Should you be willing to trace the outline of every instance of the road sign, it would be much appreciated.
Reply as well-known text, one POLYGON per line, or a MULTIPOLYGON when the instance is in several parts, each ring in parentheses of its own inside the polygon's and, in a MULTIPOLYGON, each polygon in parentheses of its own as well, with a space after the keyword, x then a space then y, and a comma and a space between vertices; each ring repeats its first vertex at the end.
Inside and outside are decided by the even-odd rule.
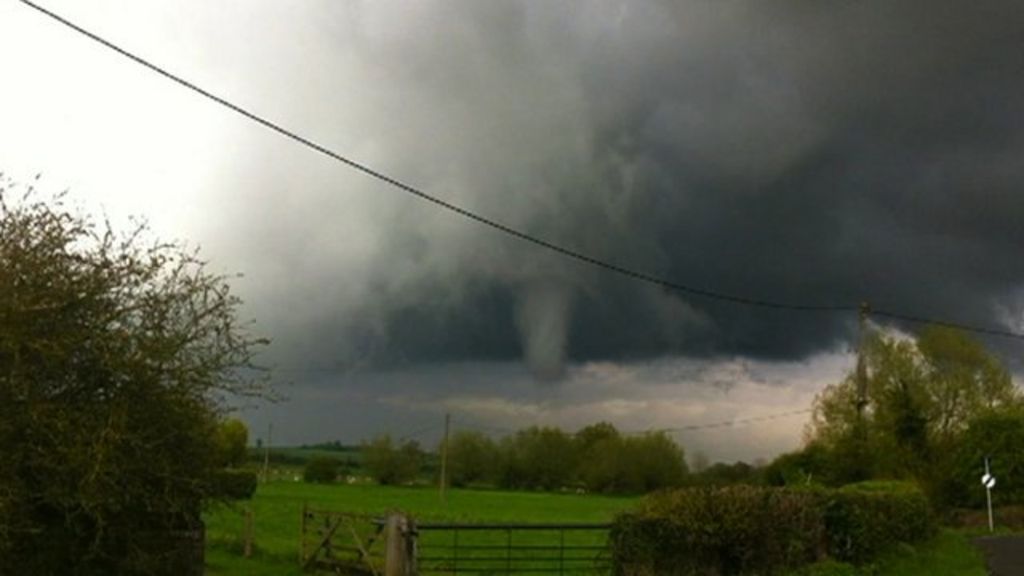
POLYGON ((996 484, 996 478, 991 474, 989 458, 985 457, 985 472, 981 478, 982 484, 986 489, 989 525, 990 532, 994 531, 994 526, 992 509, 991 490, 996 484))

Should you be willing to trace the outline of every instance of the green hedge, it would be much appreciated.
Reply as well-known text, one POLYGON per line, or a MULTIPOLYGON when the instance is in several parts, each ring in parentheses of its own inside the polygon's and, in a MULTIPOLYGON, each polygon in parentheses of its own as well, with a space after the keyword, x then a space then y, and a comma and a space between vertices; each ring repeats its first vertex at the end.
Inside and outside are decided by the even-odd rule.
POLYGON ((869 483, 832 490, 736 486, 721 488, 684 489, 657 493, 644 499, 637 510, 617 517, 610 534, 613 561, 616 574, 623 576, 661 576, 771 574, 792 570, 829 557, 846 562, 864 563, 897 541, 913 542, 933 534, 934 526, 927 501, 919 489, 903 484, 869 483))
POLYGON ((824 552, 825 538, 819 494, 815 492, 741 486, 720 488, 685 489, 658 493, 645 499, 637 512, 622 514, 616 520, 610 535, 616 573, 624 575, 667 575, 768 573, 779 569, 796 567, 813 561, 824 552))
POLYGON ((216 472, 214 476, 215 490, 217 497, 228 500, 246 500, 251 499, 257 487, 258 481, 257 473, 249 470, 235 469, 223 469, 216 472))
POLYGON ((856 564, 867 562, 896 542, 910 543, 932 536, 935 532, 935 521, 926 497, 914 484, 895 482, 864 482, 845 486, 830 493, 825 512, 825 521, 829 544, 828 549, 831 557, 856 564))
POLYGON ((309 460, 304 467, 303 476, 304 481, 314 483, 331 483, 335 482, 339 474, 343 464, 340 460, 330 457, 317 456, 309 460))

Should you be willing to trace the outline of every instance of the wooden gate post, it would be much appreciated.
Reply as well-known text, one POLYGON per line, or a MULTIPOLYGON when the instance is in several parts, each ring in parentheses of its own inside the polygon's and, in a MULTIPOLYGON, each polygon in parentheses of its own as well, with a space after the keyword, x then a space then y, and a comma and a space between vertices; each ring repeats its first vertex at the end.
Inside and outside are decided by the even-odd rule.
POLYGON ((413 521, 403 514, 393 513, 388 516, 386 522, 386 543, 384 576, 417 576, 418 572, 416 566, 415 551, 416 547, 415 538, 415 529, 413 521))

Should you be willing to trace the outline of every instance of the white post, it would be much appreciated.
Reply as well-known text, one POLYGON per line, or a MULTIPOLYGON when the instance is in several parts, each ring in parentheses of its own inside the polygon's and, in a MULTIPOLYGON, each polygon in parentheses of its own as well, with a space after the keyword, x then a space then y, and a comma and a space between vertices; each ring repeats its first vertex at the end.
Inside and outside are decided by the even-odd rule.
POLYGON ((991 490, 995 484, 995 479, 990 472, 990 467, 989 458, 985 457, 985 473, 982 478, 982 482, 986 489, 987 502, 988 518, 990 533, 994 531, 993 511, 992 507, 991 490))

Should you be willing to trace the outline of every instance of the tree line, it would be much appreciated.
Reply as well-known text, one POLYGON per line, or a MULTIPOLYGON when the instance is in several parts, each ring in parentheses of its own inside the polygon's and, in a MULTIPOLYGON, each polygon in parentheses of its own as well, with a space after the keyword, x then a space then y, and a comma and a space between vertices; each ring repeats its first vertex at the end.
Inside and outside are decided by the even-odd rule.
MULTIPOLYGON (((451 435, 447 447, 448 482, 455 487, 487 486, 508 489, 543 490, 566 490, 611 493, 643 493, 661 488, 682 485, 687 479, 688 471, 683 448, 664 432, 652 432, 640 435, 624 435, 610 423, 599 422, 571 434, 556 427, 528 427, 501 439, 494 439, 478 431, 458 430, 451 435)), ((389 435, 382 435, 362 444, 362 468, 381 484, 411 483, 426 476, 431 481, 437 482, 439 470, 437 459, 442 447, 428 455, 414 439, 396 443, 389 435)))
MULTIPOLYGON (((708 463, 701 453, 694 456, 694 470, 688 470, 683 448, 664 432, 627 436, 605 421, 570 433, 555 427, 530 427, 498 440, 474 430, 456 430, 448 443, 448 480, 455 487, 487 486, 508 489, 549 490, 571 489, 605 493, 643 493, 665 487, 738 484, 839 486, 872 479, 915 481, 938 507, 981 505, 985 492, 976 487, 987 456, 1001 481, 997 499, 1003 503, 1024 503, 1024 401, 1007 368, 979 342, 960 330, 929 326, 914 336, 875 330, 867 335, 863 348, 866 401, 858 412, 858 376, 855 368, 841 381, 828 386, 817 396, 802 448, 765 463, 708 463)), ((438 480, 440 447, 428 453, 415 440, 396 441, 386 434, 361 444, 363 470, 384 485, 438 480)))

